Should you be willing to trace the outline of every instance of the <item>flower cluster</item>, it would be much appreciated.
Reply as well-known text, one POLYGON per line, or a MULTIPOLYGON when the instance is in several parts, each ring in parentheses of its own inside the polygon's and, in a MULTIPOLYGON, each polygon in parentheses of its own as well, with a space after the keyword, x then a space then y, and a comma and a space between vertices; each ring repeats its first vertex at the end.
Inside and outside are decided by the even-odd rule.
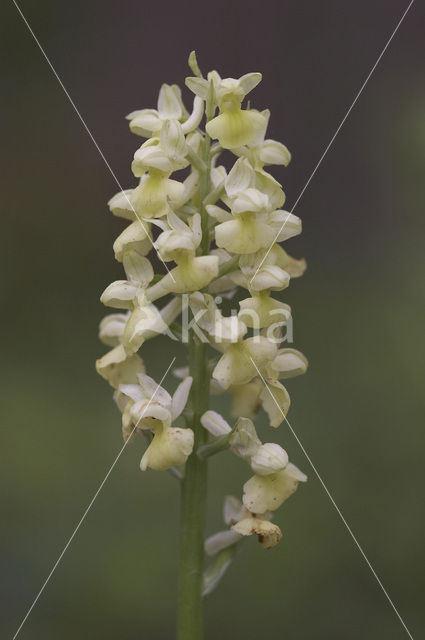
MULTIPOLYGON (((216 411, 208 410, 201 418, 202 425, 214 436, 221 439, 222 447, 226 445, 238 456, 247 462, 254 474, 244 485, 242 503, 232 496, 227 496, 224 505, 224 521, 231 528, 218 533, 205 540, 205 550, 210 555, 214 555, 239 541, 242 537, 257 534, 264 548, 274 547, 282 537, 281 529, 270 521, 272 514, 296 489, 299 482, 304 482, 308 479, 296 466, 289 462, 287 453, 280 445, 273 443, 262 443, 258 437, 252 419, 240 417, 233 428, 216 411)), ((205 447, 206 452, 213 443, 205 447)))
POLYGON ((140 183, 113 196, 108 203, 111 213, 129 222, 112 245, 116 260, 122 264, 126 277, 107 286, 100 300, 115 311, 100 322, 99 338, 112 349, 96 362, 98 372, 113 386, 115 401, 122 414, 122 427, 125 441, 135 432, 142 432, 150 443, 141 460, 141 469, 164 470, 185 465, 190 455, 205 458, 228 447, 249 464, 254 474, 244 485, 242 502, 226 497, 224 520, 230 528, 206 540, 206 552, 213 555, 238 544, 242 537, 256 533, 265 549, 274 546, 282 536, 279 527, 270 521, 272 514, 307 477, 288 461, 287 453, 276 443, 260 443, 252 419, 262 406, 272 428, 280 426, 290 406, 290 396, 280 380, 305 373, 308 360, 294 348, 278 348, 282 327, 291 319, 291 307, 272 295, 287 288, 291 279, 303 275, 307 264, 288 255, 280 243, 302 232, 300 218, 284 210, 285 196, 280 183, 265 168, 274 165, 288 166, 291 156, 285 145, 265 137, 271 112, 254 110, 244 99, 262 81, 260 73, 249 73, 237 79, 221 77, 215 70, 203 77, 193 53, 188 60, 194 75, 186 79, 186 86, 194 95, 192 112, 186 111, 179 86, 164 84, 160 90, 156 109, 140 109, 127 115, 131 132, 146 139, 136 151, 130 168, 140 183), (182 380, 173 397, 146 374, 145 365, 138 352, 146 341, 174 329, 180 315, 191 310, 193 341, 206 341, 211 348, 207 380, 202 380, 213 394, 229 392, 232 397, 232 413, 238 420, 233 428, 218 414, 204 406, 201 422, 194 413, 195 372, 187 366, 174 371, 182 380), (245 292, 230 316, 224 316, 217 303, 223 296, 231 301, 237 291, 245 292), (229 171, 218 159, 224 151, 224 163, 233 154, 233 165, 229 171), (198 432, 206 434, 201 447, 196 448, 198 432), (160 273, 154 273, 154 264, 160 264, 160 273), (205 131, 199 128, 205 116, 205 131), (192 401, 187 400, 192 385, 192 401))

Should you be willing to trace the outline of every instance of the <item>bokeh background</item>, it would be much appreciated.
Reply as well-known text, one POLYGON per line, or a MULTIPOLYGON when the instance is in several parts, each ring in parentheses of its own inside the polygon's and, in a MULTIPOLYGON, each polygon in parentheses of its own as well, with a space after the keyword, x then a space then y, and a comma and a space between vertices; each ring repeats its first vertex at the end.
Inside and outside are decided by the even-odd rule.
MULTIPOLYGON (((425 144, 423 4, 416 1, 297 207, 305 233, 285 245, 292 254, 308 258, 309 271, 280 296, 294 308, 295 346, 307 354, 311 364, 308 375, 288 382, 293 404, 288 418, 416 639, 423 628, 423 543, 424 393, 423 389, 425 144)), ((120 419, 107 384, 95 374, 94 361, 106 350, 97 340, 97 324, 105 312, 98 299, 102 289, 122 272, 113 260, 112 243, 123 225, 107 211, 106 201, 119 189, 13 5, 3 2, 2 36, 1 273, 2 290, 1 415, 2 573, 1 577, 2 637, 10 639, 120 448, 120 419)), ((235 2, 74 0, 62 2, 21 0, 20 6, 122 185, 134 185, 129 163, 141 140, 131 135, 123 116, 133 109, 154 106, 161 82, 184 84, 188 51, 196 48, 201 66, 235 78, 249 71, 263 71, 263 81, 253 95, 254 107, 272 109, 270 135, 285 142, 294 155, 290 167, 274 172, 283 181, 290 209, 406 7, 408 0, 273 0, 235 2)), ((169 475, 138 470, 144 443, 138 439, 122 456, 23 629, 21 639, 168 639, 174 637, 179 518, 178 485, 169 475)), ((275 515, 285 535, 281 544, 267 553, 251 539, 207 605, 208 639, 283 637, 293 639, 400 639, 407 636, 287 426, 269 434, 262 415, 258 427, 263 438, 274 436, 310 479, 275 515)), ((248 469, 226 453, 211 463, 207 533, 220 529, 222 495, 240 492, 248 469)), ((142 347, 150 374, 159 380, 174 352, 183 366, 184 350, 159 338, 142 347)))

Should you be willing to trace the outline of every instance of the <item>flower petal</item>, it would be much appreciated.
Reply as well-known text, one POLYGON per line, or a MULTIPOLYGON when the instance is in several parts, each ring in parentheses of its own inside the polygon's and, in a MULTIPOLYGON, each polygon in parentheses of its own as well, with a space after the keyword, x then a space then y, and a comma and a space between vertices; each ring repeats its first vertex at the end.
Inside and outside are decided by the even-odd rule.
POLYGON ((133 301, 139 292, 139 287, 125 280, 120 280, 112 283, 105 289, 100 298, 101 302, 107 306, 120 309, 131 309, 133 306, 133 301))
POLYGON ((148 467, 157 470, 165 470, 173 466, 183 465, 193 450, 194 438, 194 432, 190 429, 168 428, 155 433, 154 437, 143 457, 141 461, 140 467, 143 472, 148 467))
POLYGON ((230 529, 218 532, 205 540, 204 546, 205 552, 209 555, 214 555, 223 549, 224 549, 237 543, 241 539, 241 535, 235 531, 230 529))
POLYGON ((136 354, 128 356, 123 346, 119 345, 96 361, 96 370, 102 377, 108 381, 110 385, 116 389, 121 384, 132 383, 136 383, 138 379, 138 374, 144 373, 145 369, 142 359, 136 354))
POLYGON ((182 117, 182 107, 177 95, 172 86, 164 83, 161 87, 158 99, 158 114, 161 119, 175 119, 177 120, 182 117))
POLYGON ((254 517, 241 520, 231 528, 242 536, 258 535, 260 542, 264 548, 268 549, 278 544, 282 537, 282 532, 278 526, 266 520, 262 520, 254 517))
POLYGON ((192 385, 193 378, 189 376, 179 384, 172 398, 171 413, 173 420, 180 416, 184 409, 186 405, 189 395, 190 390, 192 385))
POLYGON ((264 388, 260 395, 264 409, 268 414, 271 426, 276 428, 281 424, 289 410, 290 404, 290 397, 285 387, 281 383, 276 380, 267 379, 267 387, 264 388))
POLYGON ((225 419, 218 413, 212 410, 207 410, 202 416, 200 420, 203 427, 212 435, 217 437, 218 436, 225 435, 231 432, 232 429, 225 419))

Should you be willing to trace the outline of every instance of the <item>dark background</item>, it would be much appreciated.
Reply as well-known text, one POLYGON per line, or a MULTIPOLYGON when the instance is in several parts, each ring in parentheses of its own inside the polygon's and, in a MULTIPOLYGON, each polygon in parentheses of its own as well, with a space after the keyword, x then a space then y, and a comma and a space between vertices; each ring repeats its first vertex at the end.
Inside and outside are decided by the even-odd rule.
MULTIPOLYGON (((309 270, 281 296, 294 308, 295 346, 307 354, 311 364, 308 375, 288 382, 293 404, 288 418, 416 639, 423 627, 423 471, 424 185, 425 109, 423 26, 424 4, 416 1, 296 209, 304 224, 304 235, 285 244, 291 254, 308 258, 309 270)), ((106 202, 118 188, 11 1, 3 2, 2 35, 1 273, 2 291, 2 460, 0 465, 3 505, 2 637, 11 637, 121 446, 120 420, 107 385, 94 371, 94 360, 106 350, 97 340, 97 324, 105 312, 98 298, 105 286, 123 272, 113 260, 112 242, 123 226, 107 211, 106 202)), ((214 2, 21 1, 22 10, 124 188, 134 185, 129 162, 141 140, 131 135, 123 115, 136 108, 154 107, 161 82, 184 84, 188 52, 195 48, 203 71, 215 68, 225 77, 262 70, 263 82, 251 96, 255 107, 272 109, 270 136, 284 141, 294 156, 289 168, 274 172, 283 183, 290 209, 407 6, 406 0, 214 2)), ((286 425, 270 435, 263 416, 259 422, 262 438, 275 438, 310 479, 275 515, 285 535, 280 545, 267 553, 251 539, 207 605, 208 638, 372 639, 408 637, 286 425)), ((123 455, 23 629, 21 639, 170 639, 174 633, 178 543, 178 486, 167 474, 138 471, 143 444, 139 439, 123 455)), ((226 453, 211 464, 208 534, 221 527, 222 495, 232 492, 239 496, 248 471, 242 462, 226 453)), ((183 366, 184 351, 161 339, 146 344, 142 351, 150 374, 159 380, 174 352, 183 366)))

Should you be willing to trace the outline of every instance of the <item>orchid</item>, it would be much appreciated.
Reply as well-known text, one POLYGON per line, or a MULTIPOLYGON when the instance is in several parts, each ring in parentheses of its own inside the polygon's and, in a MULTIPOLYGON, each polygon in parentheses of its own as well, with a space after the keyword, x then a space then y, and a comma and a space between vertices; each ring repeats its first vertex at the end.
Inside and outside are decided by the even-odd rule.
MULTIPOLYGON (((113 389, 113 397, 121 415, 121 429, 124 443, 146 441, 140 453, 140 470, 168 471, 180 481, 182 515, 178 631, 178 640, 203 640, 202 599, 217 586, 246 538, 254 537, 266 550, 275 547, 283 536, 278 524, 271 521, 280 505, 307 479, 278 442, 263 442, 260 426, 253 421, 261 408, 265 428, 277 428, 285 419, 290 407, 290 394, 281 381, 306 373, 308 362, 299 350, 281 345, 284 330, 292 326, 292 310, 283 297, 293 278, 301 277, 306 268, 305 260, 292 257, 280 244, 301 233, 301 219, 283 209, 286 197, 281 183, 265 169, 271 165, 286 167, 292 158, 286 146, 267 137, 270 110, 253 108, 246 98, 261 83, 261 73, 247 73, 238 78, 224 78, 215 70, 203 76, 193 51, 188 58, 192 74, 184 81, 194 100, 191 111, 185 107, 181 90, 176 84, 161 85, 156 108, 139 109, 127 115, 131 132, 146 139, 135 149, 131 165, 136 184, 113 195, 107 203, 112 214, 126 223, 113 242, 113 253, 126 275, 105 287, 100 300, 113 311, 100 321, 99 338, 110 350, 96 361, 97 370, 113 389), (223 517, 227 528, 204 539, 207 466, 212 458, 228 450, 233 455, 235 464, 247 464, 250 476, 243 485, 242 500, 226 496, 223 517), (187 344, 187 359, 172 370, 179 383, 173 395, 162 385, 171 363, 159 384, 151 376, 155 363, 146 356, 145 343, 160 335, 187 344), (211 407, 215 397, 228 393, 231 397, 230 420, 211 407), (232 166, 227 163, 230 155, 235 159, 232 166), (221 151, 228 150, 222 162, 221 151), (205 555, 211 559, 204 567, 205 555)), ((158 365, 164 353, 158 349, 158 365)))

